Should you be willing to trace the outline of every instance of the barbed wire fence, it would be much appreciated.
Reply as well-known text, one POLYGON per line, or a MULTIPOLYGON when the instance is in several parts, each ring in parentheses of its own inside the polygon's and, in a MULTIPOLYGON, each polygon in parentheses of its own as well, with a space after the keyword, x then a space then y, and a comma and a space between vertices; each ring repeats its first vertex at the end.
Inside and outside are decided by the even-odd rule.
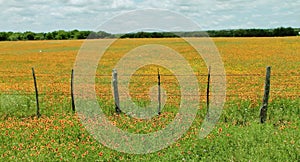
MULTIPOLYGON (((72 89, 73 81, 72 83, 73 72, 67 73, 45 73, 41 72, 37 69, 34 76, 31 71, 30 70, 18 71, 0 71, 0 95, 11 96, 29 96, 32 100, 36 95, 37 116, 40 116, 39 108, 39 103, 46 102, 50 103, 54 101, 58 103, 65 99, 70 103, 70 107, 66 107, 74 111, 76 110, 74 99, 74 93, 72 89), (34 77, 36 78, 37 90, 34 86, 34 77), (42 97, 42 99, 38 101, 38 97, 42 97)), ((266 74, 249 74, 226 74, 226 99, 228 101, 237 99, 244 100, 249 100, 256 103, 261 103, 263 99, 265 79, 266 74)), ((181 95, 178 89, 178 81, 170 74, 164 74, 160 72, 159 74, 136 74, 130 75, 132 78, 130 95, 138 99, 149 99, 149 88, 154 85, 159 85, 166 90, 169 104, 176 104, 180 98, 181 95), (158 76, 161 78, 158 80, 158 76)), ((271 75, 271 84, 270 93, 271 99, 282 98, 299 98, 300 94, 300 82, 296 82, 300 79, 300 73, 275 73, 271 75)), ((96 74, 95 78, 96 80, 96 86, 97 97, 114 102, 113 86, 112 85, 113 79, 112 74, 96 74)), ((208 85, 214 82, 214 80, 207 81, 209 74, 197 73, 194 75, 197 77, 200 89, 199 101, 206 102, 209 108, 209 98, 212 95, 209 91, 208 85)), ((233 102, 225 103, 229 108, 231 104, 237 104, 233 102)), ((5 101, 6 100, 0 100, 0 107, 5 101)), ((160 93, 158 94, 158 100, 162 98, 160 93)), ((120 97, 121 96, 126 94, 119 92, 120 97)), ((160 110, 158 110, 158 114, 160 114, 160 110)), ((123 110, 120 106, 119 109, 123 110)), ((182 76, 186 76, 183 73, 182 76)))

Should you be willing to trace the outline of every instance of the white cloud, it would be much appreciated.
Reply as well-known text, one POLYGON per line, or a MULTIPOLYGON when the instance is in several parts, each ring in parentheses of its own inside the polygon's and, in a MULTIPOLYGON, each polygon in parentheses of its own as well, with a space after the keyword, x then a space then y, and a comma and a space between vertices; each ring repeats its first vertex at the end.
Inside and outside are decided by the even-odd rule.
POLYGON ((130 9, 134 9, 135 7, 135 3, 133 1, 129 0, 112 0, 112 3, 111 8, 114 9, 126 9, 126 8, 130 9))
POLYGON ((238 0, 149 0, 113 0, 109 1, 105 0, 17 0, 12 0, 8 1, 0 0, 0 21, 3 22, 0 27, 0 31, 4 30, 23 31, 31 30, 34 31, 47 31, 60 29, 71 30, 76 28, 83 30, 92 30, 102 23, 119 14, 137 9, 156 8, 165 9, 182 14, 196 22, 204 29, 217 29, 240 28, 271 28, 281 26, 287 26, 300 27, 300 22, 298 20, 300 16, 299 7, 300 9, 300 0, 256 0, 252 1, 238 0))

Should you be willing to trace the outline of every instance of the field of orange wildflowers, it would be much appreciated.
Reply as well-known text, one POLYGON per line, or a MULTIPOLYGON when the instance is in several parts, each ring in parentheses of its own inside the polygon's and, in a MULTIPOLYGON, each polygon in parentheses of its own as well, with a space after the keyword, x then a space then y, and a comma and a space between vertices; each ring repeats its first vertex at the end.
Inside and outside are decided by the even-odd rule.
MULTIPOLYGON (((223 59, 227 76, 227 102, 219 123, 211 134, 204 139, 198 139, 199 129, 205 115, 205 102, 202 103, 196 118, 191 128, 178 142, 163 150, 146 155, 133 155, 117 152, 101 145, 84 129, 76 114, 71 113, 70 88, 70 78, 77 54, 84 40, 49 41, 0 42, 0 137, 1 141, 0 156, 3 160, 55 161, 92 160, 106 161, 125 160, 144 161, 155 160, 197 160, 256 161, 267 160, 276 161, 299 160, 300 145, 299 140, 300 91, 300 37, 285 37, 283 38, 217 38, 213 39, 223 59), (272 66, 270 109, 267 125, 258 125, 258 113, 262 98, 266 66, 272 66), (39 87, 42 118, 35 118, 35 103, 33 82, 31 71, 31 67, 35 68, 39 87)), ((164 128, 177 114, 180 94, 178 83, 168 70, 160 67, 160 72, 162 76, 162 86, 166 91, 168 99, 161 116, 145 121, 131 118, 125 115, 115 115, 111 87, 111 72, 115 65, 127 52, 136 47, 147 44, 159 44, 167 46, 179 52, 191 65, 198 79, 201 90, 201 94, 205 94, 207 67, 195 50, 181 39, 122 39, 117 41, 108 49, 99 63, 96 79, 96 89, 100 104, 104 105, 104 111, 114 125, 124 130, 135 133, 150 133, 164 128)), ((132 97, 142 106, 149 102, 148 89, 157 84, 157 66, 151 65, 139 69, 132 78, 130 88, 132 97)), ((200 96, 201 101, 205 101, 205 96, 200 96)))
MULTIPOLYGON (((272 82, 274 93, 273 97, 295 97, 294 88, 298 85, 297 80, 299 80, 299 66, 300 58, 299 54, 300 40, 298 37, 289 37, 287 38, 215 38, 213 39, 221 55, 224 62, 227 75, 227 90, 228 96, 235 95, 241 95, 241 98, 248 98, 257 99, 257 95, 262 91, 266 66, 272 66, 272 82)), ((37 41, 15 42, 1 42, 0 61, 0 84, 0 92, 15 91, 33 93, 31 69, 33 66, 36 71, 38 79, 40 92, 48 93, 69 93, 70 74, 75 62, 77 53, 83 41, 81 40, 72 40, 68 41, 37 41)), ((181 39, 144 39, 140 40, 118 40, 108 49, 99 64, 98 75, 107 75, 107 77, 99 78, 100 82, 110 82, 112 70, 122 56, 136 47, 147 44, 161 44, 172 48, 180 53, 188 60, 192 67, 195 74, 207 75, 207 68, 200 55, 197 54, 194 49, 181 39)), ((139 70, 135 74, 157 74, 157 67, 153 66, 149 66, 139 70)), ((171 86, 170 82, 176 78, 162 77, 162 84, 165 82, 166 87, 171 86)), ((149 83, 156 82, 157 78, 155 76, 150 78, 136 77, 135 80, 149 80, 149 83)), ((200 86, 206 83, 206 76, 199 77, 200 86)), ((99 89, 105 89, 105 87, 111 87, 104 84, 99 84, 99 89)), ((162 75, 171 73, 162 69, 162 75)))

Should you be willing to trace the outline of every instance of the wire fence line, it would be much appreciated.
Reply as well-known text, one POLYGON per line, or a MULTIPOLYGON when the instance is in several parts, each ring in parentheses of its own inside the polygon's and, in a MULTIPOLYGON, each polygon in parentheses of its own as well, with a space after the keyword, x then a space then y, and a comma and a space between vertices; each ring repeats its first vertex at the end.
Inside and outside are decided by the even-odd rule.
MULTIPOLYGON (((13 74, 15 74, 11 76, 17 76, 21 75, 28 76, 28 73, 31 77, 31 75, 30 71, 26 70, 27 71, 18 71, 4 70, 0 70, 0 76, 2 77, 6 75, 13 74)), ((261 73, 246 73, 238 74, 230 73, 225 73, 227 74, 224 76, 231 77, 237 76, 238 78, 239 76, 243 77, 247 77, 247 76, 251 77, 256 76, 265 76, 265 74, 261 73)), ((59 73, 61 74, 53 73, 48 73, 41 72, 37 73, 37 76, 58 76, 63 76, 70 77, 71 72, 69 73, 59 73)), ((271 75, 274 76, 285 76, 296 77, 300 77, 300 73, 288 73, 290 74, 284 73, 275 73, 271 75)), ((123 75, 118 75, 121 76, 157 76, 157 74, 121 74, 123 75)), ((97 76, 110 77, 113 75, 109 74, 99 74, 91 75, 81 74, 79 75, 86 76, 97 76)), ((207 76, 207 74, 203 73, 196 73, 193 75, 180 74, 179 76, 207 76)), ((172 74, 166 74, 160 73, 161 76, 175 76, 172 74)), ((223 76, 225 75, 211 74, 211 76, 223 76)))
MULTIPOLYGON (((119 97, 125 98, 129 96, 134 99, 145 101, 149 101, 153 93, 157 93, 159 105, 163 104, 161 102, 162 97, 168 98, 165 104, 178 105, 182 97, 189 97, 194 100, 197 99, 207 103, 207 110, 209 110, 209 104, 214 97, 226 97, 226 100, 249 100, 256 103, 263 101, 261 112, 261 121, 263 124, 267 115, 262 115, 266 111, 270 94, 271 98, 285 98, 292 99, 300 97, 300 82, 296 82, 300 79, 300 73, 277 73, 270 75, 270 67, 267 67, 267 73, 269 75, 254 73, 220 75, 195 73, 194 75, 187 75, 183 74, 175 76, 171 74, 165 74, 158 72, 158 74, 151 73, 149 74, 131 74, 113 75, 115 72, 111 74, 98 74, 93 75, 81 74, 75 74, 79 77, 89 77, 95 79, 95 85, 85 83, 79 86, 85 86, 86 89, 91 88, 88 92, 96 91, 97 97, 108 101, 114 101, 117 113, 121 112, 119 105, 119 97), (176 77, 196 77, 200 89, 198 94, 189 93, 181 94, 180 88, 180 84, 176 77), (117 92, 118 84, 123 84, 121 79, 116 85, 115 82, 119 78, 130 77, 129 92, 117 92), (215 84, 222 86, 226 86, 226 94, 222 91, 218 95, 218 91, 212 90, 215 84), (226 83, 219 83, 218 80, 214 80, 214 76, 219 77, 226 77, 226 83), (148 90, 158 85, 158 92, 152 92, 148 90), (165 96, 161 96, 161 88, 165 90, 165 96), (271 77, 271 89, 269 89, 270 84, 266 84, 271 77)), ((82 95, 74 93, 74 75, 73 70, 69 73, 36 73, 32 67, 32 73, 28 72, 12 71, 0 71, 0 104, 2 100, 1 96, 26 96, 31 98, 36 97, 37 114, 38 118, 41 115, 39 105, 39 95, 42 102, 61 102, 61 98, 66 99, 72 103, 72 109, 75 113, 74 95, 82 95)), ((185 79, 184 84, 188 84, 192 82, 185 79)), ((233 105, 232 102, 226 105, 233 105)), ((158 113, 160 115, 160 108, 158 113)))
MULTIPOLYGON (((263 86, 265 74, 226 74, 226 81, 227 95, 228 98, 239 97, 249 97, 249 98, 258 96, 261 97, 263 93, 263 86)), ((35 95, 34 90, 32 76, 30 72, 26 71, 27 72, 3 71, 0 71, 0 94, 11 95, 35 95)), ((63 74, 43 73, 37 73, 36 75, 39 89, 40 91, 40 95, 57 95, 66 96, 70 95, 70 86, 71 74, 61 73, 63 74)), ((279 73, 275 74, 272 74, 271 85, 271 97, 300 97, 300 82, 296 82, 300 79, 300 74, 294 74, 279 73)), ((130 83, 134 89, 140 89, 140 85, 154 85, 158 82, 154 79, 158 74, 134 74, 130 75, 119 75, 119 77, 126 77, 130 76, 133 78, 130 83)), ((96 88, 99 88, 98 95, 108 97, 112 95, 109 91, 105 92, 101 92, 103 85, 110 90, 112 81, 112 75, 106 74, 98 74, 90 77, 95 77, 96 81, 96 88)), ((178 85, 178 82, 172 74, 160 74, 162 80, 161 82, 162 86, 167 87, 174 85, 178 85), (168 78, 172 77, 171 80, 168 78)), ((197 77, 200 88, 204 90, 207 83, 207 74, 186 75, 182 74, 181 77, 188 77, 193 76, 197 77)), ((135 90, 134 93, 146 96, 150 94, 144 92, 139 92, 135 90)), ((180 96, 180 94, 175 94, 171 91, 167 96, 180 96)), ((212 80, 211 83, 219 83, 212 80)), ((213 75, 210 76, 223 76, 221 75, 213 75)), ((199 95, 203 97, 207 95, 199 95)), ((87 74, 82 76, 88 76, 87 74)), ((188 81, 183 83, 189 83, 188 81)))

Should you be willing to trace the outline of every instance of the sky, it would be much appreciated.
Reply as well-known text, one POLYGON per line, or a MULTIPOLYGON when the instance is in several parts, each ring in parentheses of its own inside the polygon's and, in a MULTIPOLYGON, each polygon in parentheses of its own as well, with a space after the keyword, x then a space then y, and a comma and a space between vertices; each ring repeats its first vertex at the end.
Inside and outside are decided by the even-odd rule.
MULTIPOLYGON (((57 30, 71 30, 75 29, 84 30, 95 30, 100 25, 119 15, 136 10, 150 9, 160 9, 169 10, 190 19, 198 24, 202 30, 236 29, 245 28, 263 28, 290 27, 300 27, 300 0, 0 0, 0 31, 18 31, 22 32, 26 31, 43 32, 47 32, 57 30)), ((158 15, 157 19, 161 18, 158 15)))

